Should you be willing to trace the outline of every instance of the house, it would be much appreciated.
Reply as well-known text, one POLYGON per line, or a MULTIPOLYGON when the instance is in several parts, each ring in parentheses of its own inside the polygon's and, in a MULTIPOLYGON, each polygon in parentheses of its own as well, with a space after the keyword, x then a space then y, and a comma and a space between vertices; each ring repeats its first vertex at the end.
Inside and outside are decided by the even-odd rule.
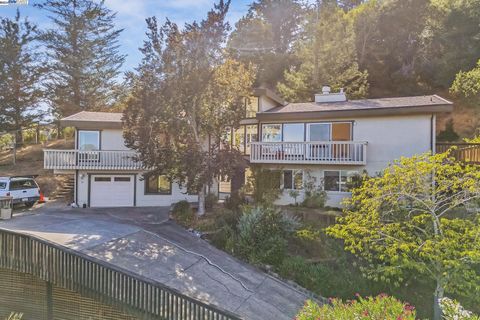
MULTIPOLYGON (((347 100, 345 92, 331 93, 329 87, 325 86, 321 94, 316 94, 313 102, 297 103, 285 103, 268 89, 256 89, 245 109, 245 116, 239 128, 226 128, 226 140, 244 153, 250 164, 282 172, 280 184, 283 192, 277 204, 288 204, 294 201, 288 191, 299 190, 299 201, 303 196, 304 185, 310 181, 324 189, 328 197, 327 205, 339 207, 342 199, 349 195, 349 183, 356 174, 366 171, 371 175, 381 171, 396 159, 435 150, 436 114, 452 111, 452 103, 436 95, 377 99, 347 100)), ((63 126, 70 126, 76 129, 75 150, 45 150, 45 169, 53 169, 56 173, 71 174, 75 176, 75 200, 78 205, 95 207, 116 206, 158 206, 169 205, 181 200, 196 201, 198 196, 188 194, 186 190, 162 176, 150 176, 140 164, 134 161, 134 152, 125 147, 122 132, 122 115, 117 113, 81 112, 60 120, 63 126)), ((242 186, 250 173, 248 167, 245 172, 241 172, 231 181, 220 181, 210 189, 221 197, 242 186)))

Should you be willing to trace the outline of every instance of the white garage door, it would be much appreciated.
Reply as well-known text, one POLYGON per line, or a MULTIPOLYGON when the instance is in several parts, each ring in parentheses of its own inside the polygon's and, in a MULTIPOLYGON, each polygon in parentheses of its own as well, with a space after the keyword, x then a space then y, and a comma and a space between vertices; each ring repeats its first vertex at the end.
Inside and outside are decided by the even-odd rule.
POLYGON ((120 175, 93 175, 91 178, 90 203, 90 207, 125 207, 134 206, 134 176, 120 175))

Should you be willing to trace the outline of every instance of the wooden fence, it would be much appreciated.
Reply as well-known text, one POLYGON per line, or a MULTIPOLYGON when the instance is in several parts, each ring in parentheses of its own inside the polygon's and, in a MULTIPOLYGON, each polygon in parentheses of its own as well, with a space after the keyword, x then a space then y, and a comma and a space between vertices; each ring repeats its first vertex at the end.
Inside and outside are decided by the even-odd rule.
POLYGON ((222 309, 191 298, 175 290, 153 280, 145 278, 114 266, 108 265, 102 261, 58 245, 28 235, 0 229, 0 268, 8 269, 29 274, 60 287, 79 293, 83 296, 94 299, 142 319, 191 320, 241 320, 238 316, 222 309))
POLYGON ((456 158, 457 160, 462 161, 468 162, 476 164, 480 164, 480 143, 437 143, 436 148, 436 153, 442 153, 452 148, 454 148, 452 152, 452 156, 456 158))

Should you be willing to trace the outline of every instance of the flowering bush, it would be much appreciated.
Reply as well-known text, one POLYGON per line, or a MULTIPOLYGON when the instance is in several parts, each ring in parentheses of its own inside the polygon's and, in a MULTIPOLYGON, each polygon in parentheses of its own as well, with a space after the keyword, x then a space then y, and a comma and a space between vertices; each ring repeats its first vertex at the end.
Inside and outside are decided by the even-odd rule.
POLYGON ((320 306, 312 301, 307 301, 305 305, 295 319, 298 320, 354 320, 358 319, 381 320, 415 320, 416 314, 414 307, 404 303, 392 297, 382 294, 376 297, 371 297, 363 298, 357 295, 357 300, 343 302, 337 299, 330 300, 331 304, 329 305, 320 306))
POLYGON ((480 320, 480 317, 465 309, 456 301, 448 298, 444 298, 440 300, 440 304, 443 314, 444 320, 480 320))

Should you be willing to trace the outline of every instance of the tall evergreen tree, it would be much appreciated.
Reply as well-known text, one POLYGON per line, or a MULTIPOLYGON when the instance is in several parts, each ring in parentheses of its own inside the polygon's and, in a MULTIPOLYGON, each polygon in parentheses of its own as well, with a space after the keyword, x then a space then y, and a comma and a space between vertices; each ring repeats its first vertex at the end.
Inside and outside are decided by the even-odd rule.
POLYGON ((303 20, 305 17, 304 13, 305 9, 300 0, 259 0, 251 3, 248 13, 237 22, 235 29, 230 36, 228 47, 235 58, 239 59, 247 63, 253 63, 258 67, 257 78, 257 85, 265 85, 268 87, 274 88, 277 82, 283 78, 283 72, 295 62, 292 52, 293 43, 299 38, 303 20))
POLYGON ((285 81, 278 84, 277 89, 287 101, 310 101, 316 93, 320 92, 323 85, 329 84, 335 92, 344 88, 349 97, 356 98, 367 96, 368 91, 367 72, 360 70, 357 61, 352 24, 346 13, 335 4, 321 4, 319 16, 315 11, 311 17, 305 33, 305 38, 296 44, 296 57, 302 63, 297 67, 285 72, 285 81))
POLYGON ((210 12, 204 21, 186 24, 182 31, 176 24, 169 21, 159 29, 155 18, 147 19, 148 27, 148 37, 142 49, 143 60, 133 77, 133 87, 124 112, 125 130, 124 134, 127 145, 138 152, 140 161, 147 167, 152 168, 153 173, 167 175, 170 179, 186 186, 189 191, 198 193, 199 203, 199 215, 204 213, 206 188, 217 176, 230 177, 234 174, 236 166, 242 165, 243 158, 239 151, 230 149, 225 141, 225 130, 228 125, 235 127, 245 115, 245 100, 250 94, 254 76, 252 68, 226 57, 224 46, 229 26, 225 19, 230 2, 221 0, 210 12))
POLYGON ((30 127, 34 122, 39 120, 42 113, 39 109, 40 101, 42 97, 42 92, 40 82, 44 71, 37 45, 38 35, 36 26, 30 23, 27 19, 22 20, 18 10, 14 19, 4 18, 0 19, 0 131, 14 131, 16 136, 16 140, 19 145, 23 142, 21 129, 30 127))
POLYGON ((49 58, 51 75, 50 80, 47 84, 48 94, 54 116, 67 116, 73 113, 84 110, 107 110, 115 101, 117 90, 117 78, 125 58, 119 51, 118 37, 123 30, 115 28, 114 21, 116 14, 104 6, 104 1, 82 0, 46 0, 37 6, 48 12, 54 27, 44 33, 43 38, 49 58))

